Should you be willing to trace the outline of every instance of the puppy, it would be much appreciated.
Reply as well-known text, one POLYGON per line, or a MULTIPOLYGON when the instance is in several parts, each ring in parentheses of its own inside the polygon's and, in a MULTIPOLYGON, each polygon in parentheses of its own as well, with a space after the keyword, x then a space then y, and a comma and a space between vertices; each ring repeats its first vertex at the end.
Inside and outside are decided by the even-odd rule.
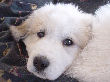
POLYGON ((28 52, 29 58, 27 64, 27 68, 30 72, 39 77, 45 79, 54 80, 56 79, 73 65, 74 67, 73 63, 75 63, 80 54, 91 38, 91 36, 92 22, 94 17, 90 14, 85 13, 82 11, 78 9, 78 7, 71 4, 60 4, 53 5, 51 2, 50 4, 46 4, 46 5, 36 10, 29 16, 27 20, 24 21, 21 25, 17 26, 11 26, 10 29, 12 33, 12 34, 17 41, 21 39, 23 39, 24 43, 25 43, 27 52, 28 52))

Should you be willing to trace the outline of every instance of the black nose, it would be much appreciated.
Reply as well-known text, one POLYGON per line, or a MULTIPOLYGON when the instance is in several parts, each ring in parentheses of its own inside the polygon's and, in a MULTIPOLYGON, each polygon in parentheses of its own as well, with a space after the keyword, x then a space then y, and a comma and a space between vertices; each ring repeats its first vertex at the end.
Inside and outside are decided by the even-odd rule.
POLYGON ((35 57, 33 63, 37 71, 42 71, 49 66, 49 62, 48 59, 42 56, 43 57, 35 57))

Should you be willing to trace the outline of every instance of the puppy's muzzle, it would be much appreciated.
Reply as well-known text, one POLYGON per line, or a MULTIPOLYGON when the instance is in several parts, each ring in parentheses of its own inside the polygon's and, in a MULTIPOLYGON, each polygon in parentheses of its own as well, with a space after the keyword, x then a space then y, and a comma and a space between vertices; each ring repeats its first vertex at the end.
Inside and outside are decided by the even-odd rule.
POLYGON ((49 65, 49 62, 47 58, 43 56, 39 56, 41 57, 35 57, 33 63, 33 64, 35 67, 36 71, 40 72, 41 71, 45 70, 49 65))

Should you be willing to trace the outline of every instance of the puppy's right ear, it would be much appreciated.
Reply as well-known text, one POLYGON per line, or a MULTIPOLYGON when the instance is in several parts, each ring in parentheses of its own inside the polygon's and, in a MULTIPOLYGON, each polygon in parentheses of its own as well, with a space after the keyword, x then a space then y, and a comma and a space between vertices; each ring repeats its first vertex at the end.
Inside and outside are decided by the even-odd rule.
POLYGON ((27 20, 23 21, 19 19, 20 25, 18 22, 18 25, 16 21, 14 25, 12 24, 9 28, 12 34, 12 35, 16 41, 20 41, 18 40, 25 38, 25 36, 26 36, 28 31, 27 30, 27 21, 25 21, 27 20), (21 23, 21 21, 22 21, 22 22, 21 23))

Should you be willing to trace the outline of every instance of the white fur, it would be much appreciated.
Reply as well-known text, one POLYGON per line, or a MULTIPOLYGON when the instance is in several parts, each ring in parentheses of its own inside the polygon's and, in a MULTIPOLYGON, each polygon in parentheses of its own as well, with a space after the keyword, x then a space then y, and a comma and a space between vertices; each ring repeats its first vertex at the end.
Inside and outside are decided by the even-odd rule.
POLYGON ((107 5, 103 6, 96 11, 95 20, 94 18, 92 33, 93 33, 93 37, 91 41, 90 40, 88 44, 85 48, 80 55, 78 59, 77 57, 76 63, 75 61, 73 65, 71 65, 71 66, 67 73, 68 74, 72 77, 75 77, 79 79, 80 81, 81 82, 110 82, 110 5, 107 5))
POLYGON ((39 29, 41 30, 44 29, 46 30, 46 35, 44 38, 37 40, 37 35, 35 34, 32 35, 27 37, 24 42, 25 42, 29 56, 29 59, 27 65, 27 69, 31 72, 35 74, 35 75, 45 79, 53 80, 58 78, 62 73, 64 73, 72 63, 73 59, 74 61, 80 51, 87 43, 89 39, 89 35, 91 21, 92 16, 88 14, 82 13, 82 11, 79 11, 78 8, 73 5, 69 4, 59 4, 55 5, 51 4, 49 4, 33 12, 29 19, 30 19, 30 23, 34 23, 29 25, 31 28, 30 30, 37 32, 35 33, 39 32, 39 29), (43 73, 39 74, 33 70, 35 70, 35 69, 33 65, 33 59, 37 56, 46 56, 50 63, 49 67, 44 70, 43 73), (74 45, 73 46, 67 47, 62 45, 62 41, 68 37, 74 41, 74 45), (37 27, 35 27, 39 25, 35 25, 38 20, 41 21, 42 26, 37 27), (37 21, 36 21, 32 18, 36 18, 37 21), (32 28, 35 28, 34 31, 32 28), (35 31, 35 29, 38 30, 38 31, 35 31))
POLYGON ((110 51, 110 37, 109 39, 110 33, 110 23, 109 25, 110 17, 110 11, 109 5, 107 5, 99 9, 94 17, 91 15, 83 12, 78 9, 78 8, 71 4, 59 4, 55 5, 51 4, 47 4, 39 9, 34 11, 31 15, 24 23, 17 27, 12 26, 10 28, 14 37, 19 39, 23 34, 27 35, 24 41, 27 50, 29 55, 29 57, 27 65, 27 69, 38 77, 46 79, 53 80, 57 79, 59 76, 65 72, 65 74, 73 78, 73 77, 78 79, 79 81, 88 82, 110 82, 110 78, 109 80, 110 74, 110 55, 109 57, 110 51), (49 60, 50 64, 43 72, 39 73, 35 70, 33 63, 34 58, 40 56, 44 56, 49 60), (67 38, 73 39, 74 45, 68 47, 63 45, 62 41, 67 38), (37 33, 42 30, 45 30, 46 34, 43 38, 38 38, 37 33), (91 39, 90 41, 91 37, 92 35, 92 41, 91 39))

